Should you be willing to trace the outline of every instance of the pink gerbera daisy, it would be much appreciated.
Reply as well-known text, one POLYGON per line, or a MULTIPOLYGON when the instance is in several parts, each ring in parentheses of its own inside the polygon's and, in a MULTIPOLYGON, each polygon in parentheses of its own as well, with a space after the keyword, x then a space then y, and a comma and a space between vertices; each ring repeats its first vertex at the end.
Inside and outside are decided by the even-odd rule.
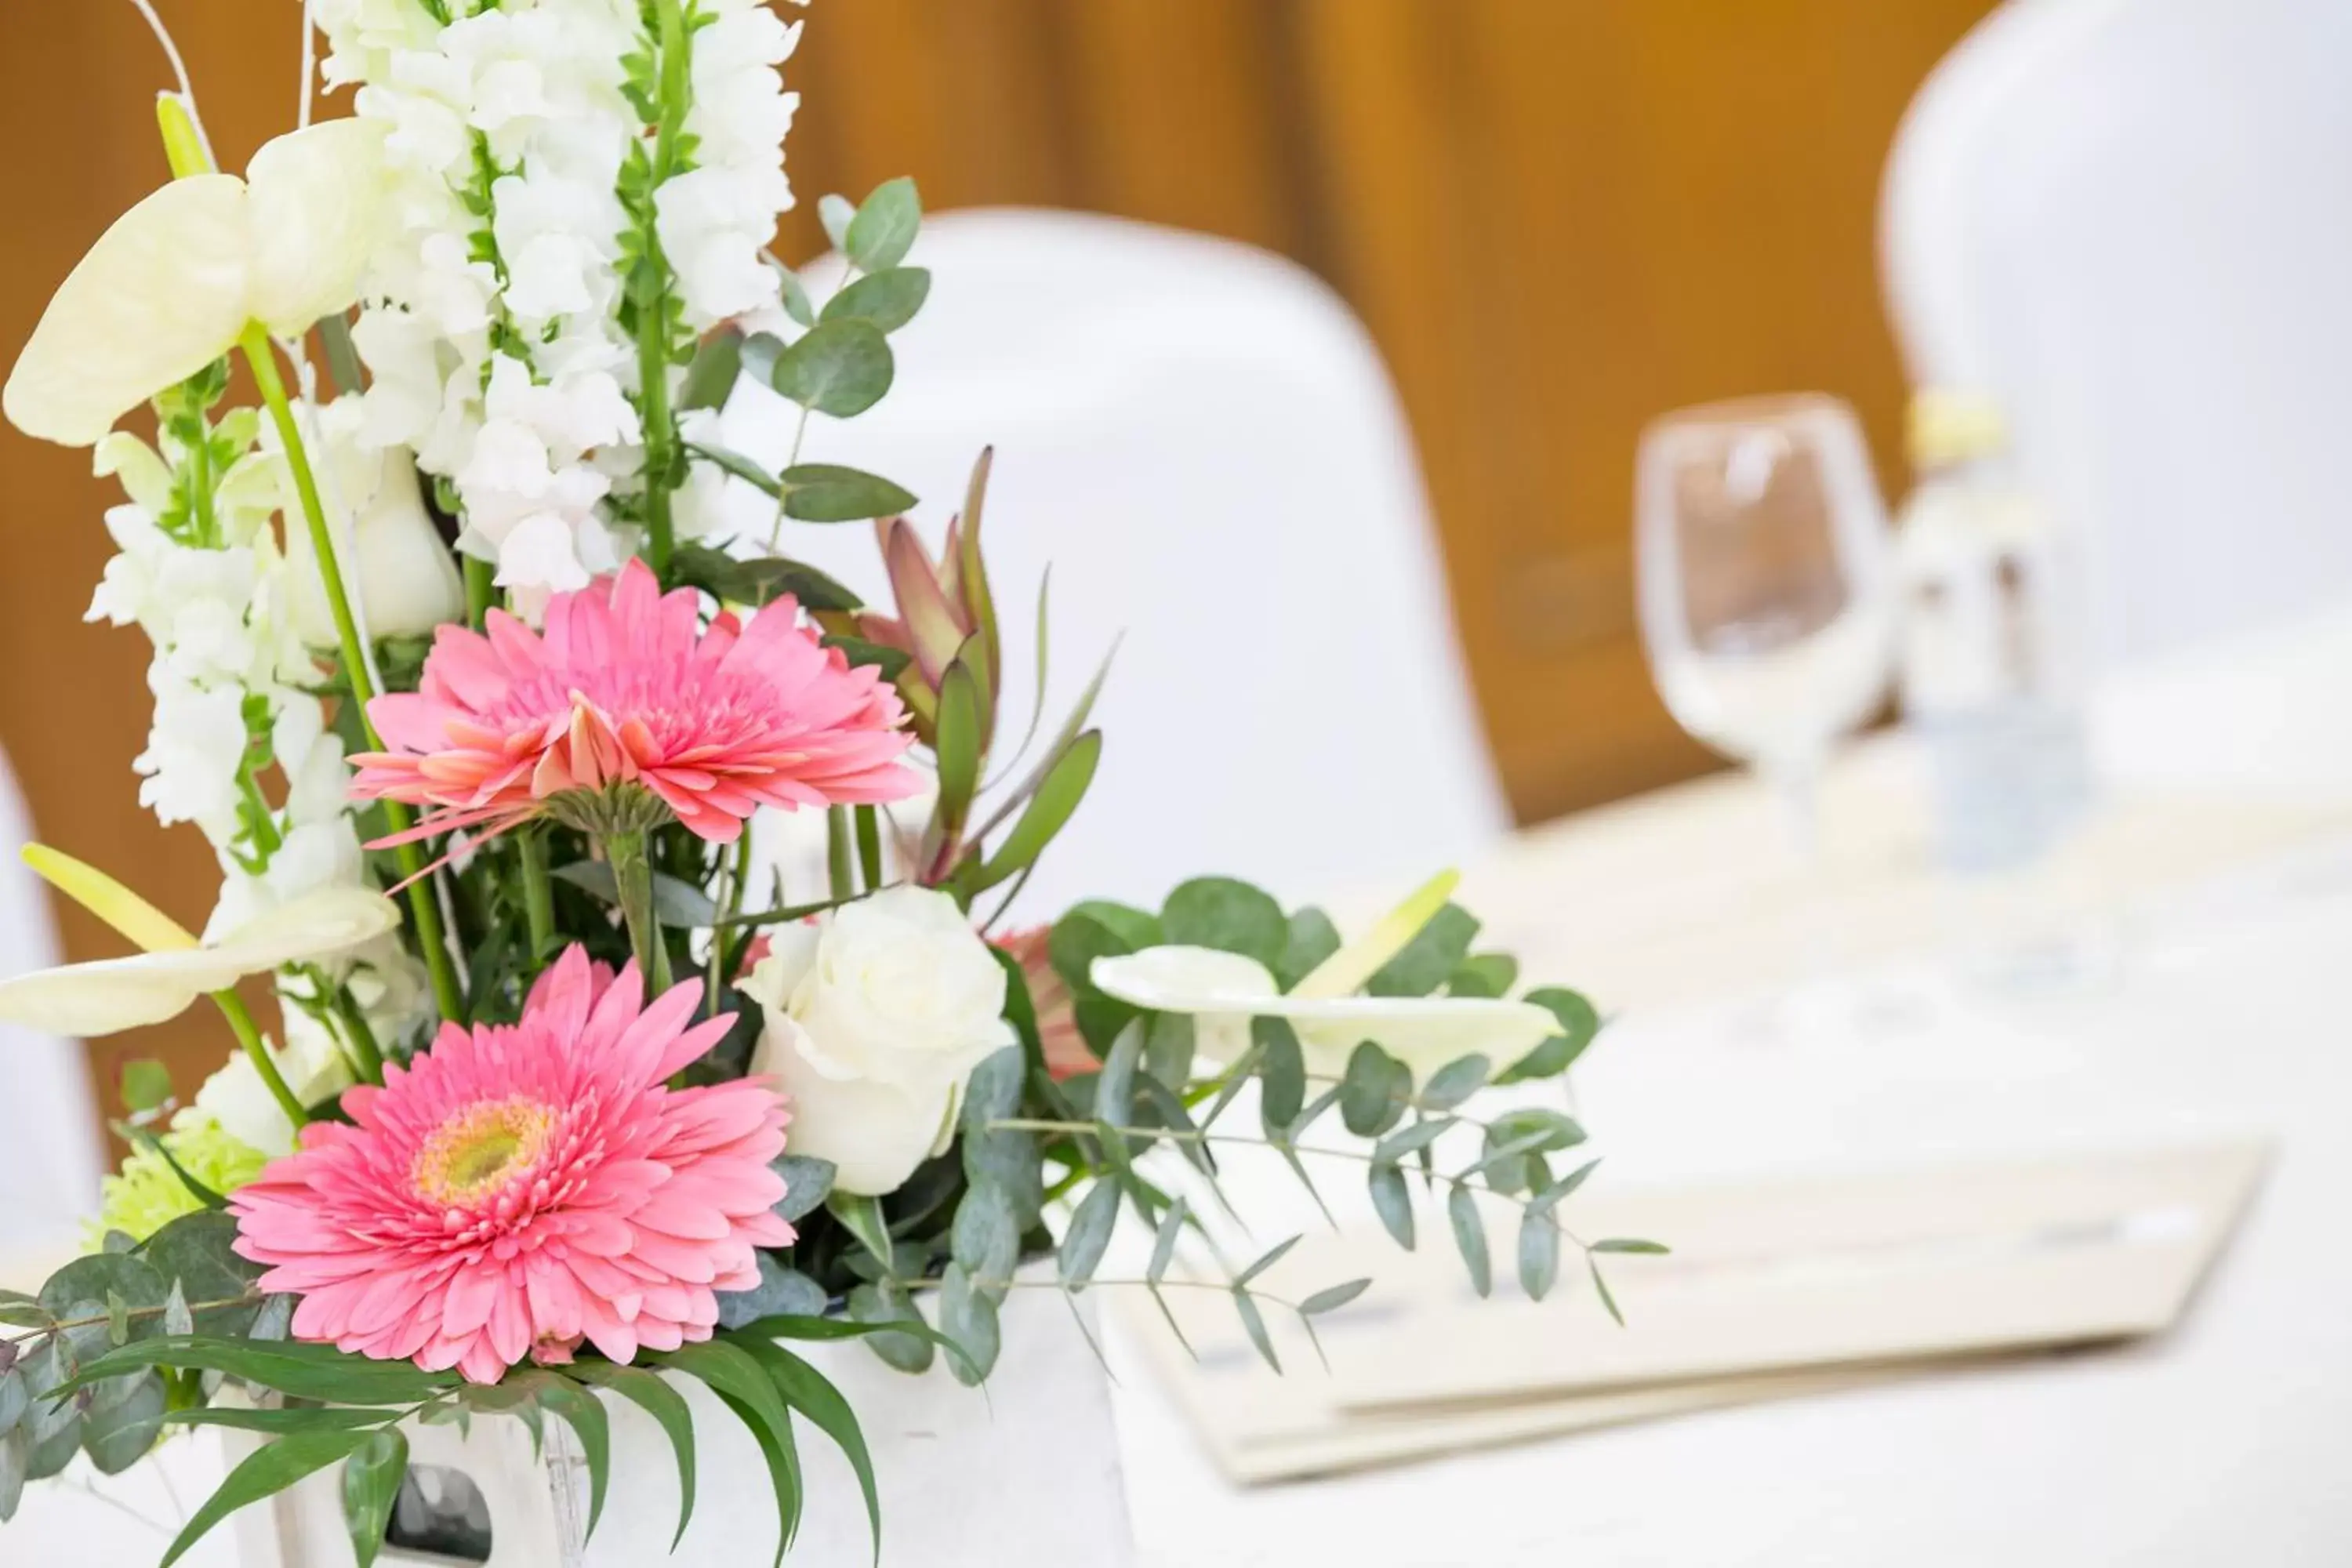
POLYGON ((758 1284, 755 1247, 790 1245, 795 1233, 773 1210, 785 1186, 770 1164, 782 1150, 788 1113, 763 1079, 673 1091, 663 1081, 719 1041, 733 1021, 725 1015, 689 1027, 701 987, 683 983, 644 1007, 634 965, 614 977, 573 945, 551 969, 514 1026, 444 1027, 431 1052, 342 1098, 353 1125, 317 1122, 303 1128, 301 1148, 233 1195, 240 1255, 268 1267, 259 1288, 301 1297, 291 1324, 295 1337, 490 1383, 524 1358, 564 1363, 583 1338, 614 1362, 708 1338, 719 1318, 715 1293, 758 1284))
POLYGON ((706 840, 732 841, 756 805, 793 807, 884 802, 906 797, 917 784, 897 760, 910 743, 899 699, 873 667, 854 667, 800 622, 795 600, 780 598, 743 623, 722 612, 703 627, 693 590, 660 595, 652 572, 634 559, 617 574, 550 601, 541 635, 499 609, 488 612, 486 635, 456 625, 440 627, 417 693, 380 696, 368 709, 388 751, 354 756, 353 795, 433 807, 413 837, 486 824, 495 832, 546 810, 589 832, 640 830, 671 814, 706 840))

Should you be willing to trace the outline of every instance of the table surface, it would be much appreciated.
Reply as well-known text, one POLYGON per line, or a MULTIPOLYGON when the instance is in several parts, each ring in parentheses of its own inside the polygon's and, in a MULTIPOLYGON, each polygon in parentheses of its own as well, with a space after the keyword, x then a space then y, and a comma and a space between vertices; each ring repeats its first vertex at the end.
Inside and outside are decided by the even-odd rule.
MULTIPOLYGON (((1527 834, 1470 873, 1465 897, 1536 973, 1585 984, 1614 1016, 1576 1085, 1613 1181, 1634 1183, 1790 1168, 1839 1169, 2147 1142, 2171 1133, 2262 1131, 2281 1141, 2266 1185, 2179 1330, 2154 1343, 1921 1376, 1867 1389, 1696 1415, 1331 1479, 1240 1491, 1214 1473, 1131 1346, 1112 1336, 1118 1415, 1142 1565, 1347 1563, 1379 1568, 1567 1561, 1586 1564, 2338 1563, 2352 1539, 2352 1490, 2340 1484, 2341 1437, 2352 1416, 2352 1253, 2336 1244, 2352 1164, 2338 1110, 2352 1096, 2336 979, 2352 939, 2352 742, 2339 695, 2352 688, 2352 611, 2113 681, 2097 697, 2099 752, 2114 787, 2076 844, 2030 876, 1971 887, 1936 877, 1926 856, 1916 760, 1899 738, 1859 749, 1829 784, 1826 876, 1797 878, 1769 829, 1770 806, 1739 781, 1707 781, 1527 834), (2016 932, 2018 920, 2058 920, 2095 960, 2074 982, 2032 992, 1987 984, 1965 956, 2016 932), (1806 976, 1818 992, 1824 962, 1858 975, 1853 994, 1901 998, 1864 1029, 1759 1028, 1759 998, 1806 976)), ((0 1561, 139 1564, 160 1553, 152 1519, 173 1518, 209 1485, 203 1447, 181 1443, 165 1462, 90 1493, 35 1488, 5 1537, 0 1561)), ((232 1568, 226 1531, 184 1560, 198 1568, 232 1568)))

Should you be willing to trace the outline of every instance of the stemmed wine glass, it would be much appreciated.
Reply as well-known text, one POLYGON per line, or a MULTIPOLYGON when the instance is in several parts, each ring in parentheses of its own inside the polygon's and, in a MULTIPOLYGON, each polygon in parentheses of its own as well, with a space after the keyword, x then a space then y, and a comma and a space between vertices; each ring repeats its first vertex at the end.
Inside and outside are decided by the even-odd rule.
POLYGON ((1797 394, 1717 404, 1665 414, 1649 426, 1641 442, 1637 470, 1637 554, 1640 621, 1654 679, 1671 714, 1693 736, 1755 771, 1785 802, 1797 856, 1809 878, 1819 872, 1818 782, 1833 744, 1866 721, 1884 698, 1892 667, 1898 588, 1885 512, 1861 429, 1850 407, 1827 395, 1797 394))

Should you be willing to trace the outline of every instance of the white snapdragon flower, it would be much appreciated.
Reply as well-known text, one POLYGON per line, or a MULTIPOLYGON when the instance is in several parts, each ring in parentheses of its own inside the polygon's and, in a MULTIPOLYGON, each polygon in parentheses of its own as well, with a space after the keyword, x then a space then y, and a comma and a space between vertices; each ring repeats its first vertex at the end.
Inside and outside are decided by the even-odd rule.
POLYGON ((226 842, 235 834, 240 794, 237 776, 248 742, 243 710, 243 691, 235 688, 205 689, 174 679, 160 668, 151 670, 150 684, 154 700, 154 718, 147 747, 132 762, 142 780, 139 801, 166 825, 194 822, 215 844, 226 842))

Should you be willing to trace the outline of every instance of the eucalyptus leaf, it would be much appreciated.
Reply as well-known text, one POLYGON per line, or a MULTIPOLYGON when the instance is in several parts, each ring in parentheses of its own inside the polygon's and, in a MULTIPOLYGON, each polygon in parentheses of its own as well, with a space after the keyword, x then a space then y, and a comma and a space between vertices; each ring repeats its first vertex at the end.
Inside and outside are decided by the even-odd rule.
POLYGON ((1222 950, 1252 957, 1271 970, 1283 960, 1290 941, 1289 922, 1272 896, 1245 882, 1224 877, 1202 877, 1184 882, 1170 894, 1160 913, 1160 924, 1169 943, 1222 950))
POLYGON ((1559 1260, 1559 1234, 1548 1211, 1540 1213, 1531 1207, 1522 1215, 1518 1241, 1518 1271, 1522 1289, 1532 1300, 1542 1300, 1557 1281, 1559 1260))
POLYGON ((1517 980, 1518 966, 1516 959, 1503 952, 1470 955, 1456 968, 1446 983, 1447 994, 1454 997, 1497 998, 1506 996, 1517 980))
POLYGON ((818 208, 820 222, 831 244, 837 249, 845 250, 850 225, 854 221, 857 209, 847 198, 837 194, 827 194, 820 198, 818 208))
POLYGON ((1166 942, 1159 918, 1140 910, 1104 900, 1088 900, 1075 906, 1055 923, 1048 938, 1048 956, 1053 968, 1076 995, 1094 994, 1091 967, 1096 957, 1126 955, 1166 942))
POLYGON ((131 1381, 128 1394, 102 1404, 94 1402, 83 1419, 82 1444, 94 1468, 106 1476, 121 1474, 148 1455, 162 1431, 166 1402, 166 1390, 162 1375, 152 1371, 131 1381))
POLYGON ((718 329, 698 344, 677 395, 677 406, 681 412, 722 409, 740 374, 743 358, 744 334, 730 325, 718 329))
POLYGON ((30 1402, 25 1376, 21 1369, 13 1365, 0 1375, 0 1436, 13 1431, 28 1410, 30 1402))
POLYGON ((702 442, 688 442, 685 449, 693 456, 710 463, 730 475, 751 484, 772 499, 781 500, 783 490, 779 478, 756 461, 741 454, 702 442))
POLYGON ((1251 1030, 1255 1055, 1258 1055, 1262 1115, 1268 1128, 1284 1128, 1299 1114, 1305 1101, 1306 1076, 1303 1052, 1295 1031, 1286 1019, 1260 1016, 1252 1020, 1251 1030))
MULTIPOLYGON (((54 1274, 42 1287, 39 1302, 60 1321, 78 1324, 63 1331, 76 1359, 87 1361, 108 1351, 113 1343, 113 1329, 121 1327, 126 1339, 131 1336, 126 1316, 131 1309, 151 1310, 163 1308, 167 1293, 166 1282, 145 1259, 125 1253, 105 1253, 76 1258, 54 1274), (121 1303, 110 1309, 110 1300, 121 1303)), ((138 1326, 142 1334, 158 1331, 152 1316, 142 1318, 138 1326)))
MULTIPOLYGON (((191 1309, 203 1302, 229 1302, 255 1295, 263 1268, 235 1252, 239 1226, 234 1216, 224 1212, 208 1211, 181 1215, 160 1229, 142 1245, 138 1255, 167 1281, 176 1281, 191 1309)), ((193 1325, 186 1331, 230 1338, 250 1331, 261 1308, 257 1299, 236 1305, 205 1307, 193 1311, 193 1325)))
POLYGON ((1592 1243, 1589 1250, 1594 1253, 1606 1253, 1649 1256, 1664 1256, 1669 1254, 1671 1249, 1663 1244, 1649 1240, 1628 1238, 1608 1238, 1592 1243))
POLYGON ((1556 1182, 1548 1184, 1528 1202, 1528 1213, 1549 1215, 1568 1197, 1581 1186, 1601 1162, 1596 1159, 1587 1163, 1556 1182))
POLYGON ((897 331, 911 321, 926 302, 931 283, 930 272, 921 268, 893 267, 856 279, 828 300, 822 313, 822 320, 856 319, 866 321, 887 334, 897 331))
POLYGON ((1282 1370, 1281 1363, 1273 1345, 1263 1318, 1255 1303, 1245 1291, 1236 1289, 1233 1294, 1235 1310, 1251 1342, 1270 1368, 1279 1373, 1282 1370))
POLYGON ((1391 1164, 1430 1147, 1459 1123, 1448 1117, 1432 1117, 1418 1121, 1381 1139, 1375 1146, 1372 1156, 1375 1163, 1391 1164))
POLYGON ((1444 1111, 1452 1110, 1485 1086, 1492 1071, 1492 1062, 1485 1056, 1473 1054, 1451 1062, 1433 1075, 1423 1088, 1419 1098, 1421 1105, 1427 1110, 1444 1111))
POLYGON ((1507 1084, 1557 1076, 1569 1068, 1592 1043, 1601 1027, 1601 1018, 1590 1001, 1580 994, 1564 988, 1548 987, 1528 992, 1523 999, 1553 1012, 1561 1032, 1545 1040, 1500 1076, 1498 1082, 1507 1084))
POLYGON ((904 650, 848 636, 828 635, 822 639, 823 647, 842 650, 850 667, 872 667, 877 668, 885 680, 895 679, 912 661, 912 656, 904 650))
POLYGON ((843 465, 810 463, 786 468, 780 477, 784 514, 796 521, 814 523, 835 523, 898 516, 915 508, 919 498, 893 481, 843 465))
POLYGON ((836 243, 855 267, 869 274, 882 273, 899 265, 911 247, 920 228, 921 205, 914 180, 902 176, 879 184, 858 207, 836 243))
POLYGON ((960 1381, 974 1386, 994 1368, 1002 1346, 997 1304, 987 1289, 979 1286, 961 1263, 953 1263, 944 1272, 940 1306, 940 1329, 963 1348, 971 1364, 951 1363, 950 1371, 960 1381))
POLYGON ((1123 1027, 1113 1043, 1095 1084, 1094 1116, 1107 1130, 1131 1124, 1134 1119, 1134 1084, 1149 1028, 1140 1018, 1123 1027))
POLYGON ((1625 1320, 1600 1268, 1597 1259, 1588 1250, 1587 1257, 1588 1270, 1597 1294, 1610 1315, 1622 1328, 1625 1320))
POLYGON ((1297 1246, 1301 1237, 1295 1235, 1271 1248, 1248 1266, 1232 1281, 1235 1288, 1247 1286, 1276 1264, 1297 1246))
POLYGON ((1282 957, 1274 966, 1276 975, 1286 992, 1295 988, 1298 982, 1342 947, 1342 940, 1334 923, 1321 909, 1309 906, 1295 910, 1287 920, 1287 937, 1282 957))
POLYGON ((872 407, 891 388, 896 363, 883 332, 864 320, 822 321, 786 349, 775 363, 771 378, 774 390, 794 403, 837 418, 852 418, 872 407))
POLYGON ((760 1251, 755 1254, 760 1283, 748 1290, 718 1292, 719 1327, 730 1329, 742 1328, 763 1318, 783 1315, 821 1314, 828 1305, 825 1290, 808 1276, 782 1263, 771 1252, 760 1251))
POLYGON ((1409 1251, 1414 1249, 1416 1238, 1414 1211, 1410 1188, 1402 1168, 1394 1163, 1373 1163, 1368 1170, 1368 1187, 1374 1208, 1383 1226, 1400 1247, 1409 1251))
POLYGON ((820 1208, 833 1190, 836 1173, 834 1163, 813 1157, 787 1152, 772 1161, 771 1167, 785 1183, 786 1194, 773 1207, 777 1215, 789 1223, 795 1223, 820 1208))
POLYGON ((1180 1196, 1165 1213, 1157 1230, 1146 1273, 1147 1280, 1155 1287, 1162 1280, 1170 1265, 1189 1217, 1189 1209, 1185 1200, 1180 1196))
POLYGON ((866 1342, 875 1354, 898 1371, 916 1374, 928 1370, 935 1356, 930 1340, 917 1334, 890 1329, 889 1325, 923 1321, 904 1289, 894 1284, 866 1284, 858 1286, 848 1297, 848 1312, 855 1322, 884 1329, 867 1337, 866 1342))
POLYGON ((1392 1128, 1403 1116, 1411 1086, 1411 1072, 1374 1041, 1360 1041, 1350 1055, 1342 1076, 1340 1105, 1343 1124, 1351 1134, 1363 1138, 1377 1137, 1392 1128))
POLYGON ((24 1487, 27 1479, 29 1459, 32 1445, 29 1432, 21 1428, 0 1435, 0 1525, 13 1519, 20 1504, 24 1487))
POLYGON ((1057 1275, 1062 1285, 1073 1293, 1083 1289, 1098 1266, 1110 1240, 1119 1206, 1119 1190, 1114 1183, 1098 1178, 1074 1212, 1057 1253, 1057 1275))
POLYGON ((991 1289, 1001 1289, 1003 1282, 1009 1280, 1019 1258, 1021 1227, 1013 1196, 999 1185, 986 1182, 970 1186, 959 1202, 950 1232, 950 1255, 977 1281, 995 1282, 991 1289))
POLYGON ((1471 1187, 1456 1184, 1449 1193, 1447 1205, 1449 1221, 1474 1289, 1483 1298, 1492 1293, 1492 1271, 1486 1230, 1471 1187))
POLYGON ((1369 979, 1365 992, 1375 996, 1412 997, 1427 996, 1444 986, 1463 962, 1480 927, 1478 921, 1458 905, 1445 904, 1401 951, 1369 979))
POLYGON ((1373 1282, 1369 1279, 1358 1279, 1318 1290, 1299 1302, 1298 1310, 1302 1316, 1318 1316, 1336 1310, 1351 1303, 1366 1292, 1373 1282))
POLYGON ((394 1503, 407 1473, 408 1446, 405 1436, 395 1428, 376 1429, 344 1462, 341 1489, 344 1519, 359 1568, 372 1568, 383 1546, 394 1503))
POLYGON ((70 1402, 63 1409, 53 1429, 35 1426, 24 1434, 29 1437, 26 1474, 28 1480, 43 1480, 61 1474, 80 1452, 81 1418, 70 1402))

